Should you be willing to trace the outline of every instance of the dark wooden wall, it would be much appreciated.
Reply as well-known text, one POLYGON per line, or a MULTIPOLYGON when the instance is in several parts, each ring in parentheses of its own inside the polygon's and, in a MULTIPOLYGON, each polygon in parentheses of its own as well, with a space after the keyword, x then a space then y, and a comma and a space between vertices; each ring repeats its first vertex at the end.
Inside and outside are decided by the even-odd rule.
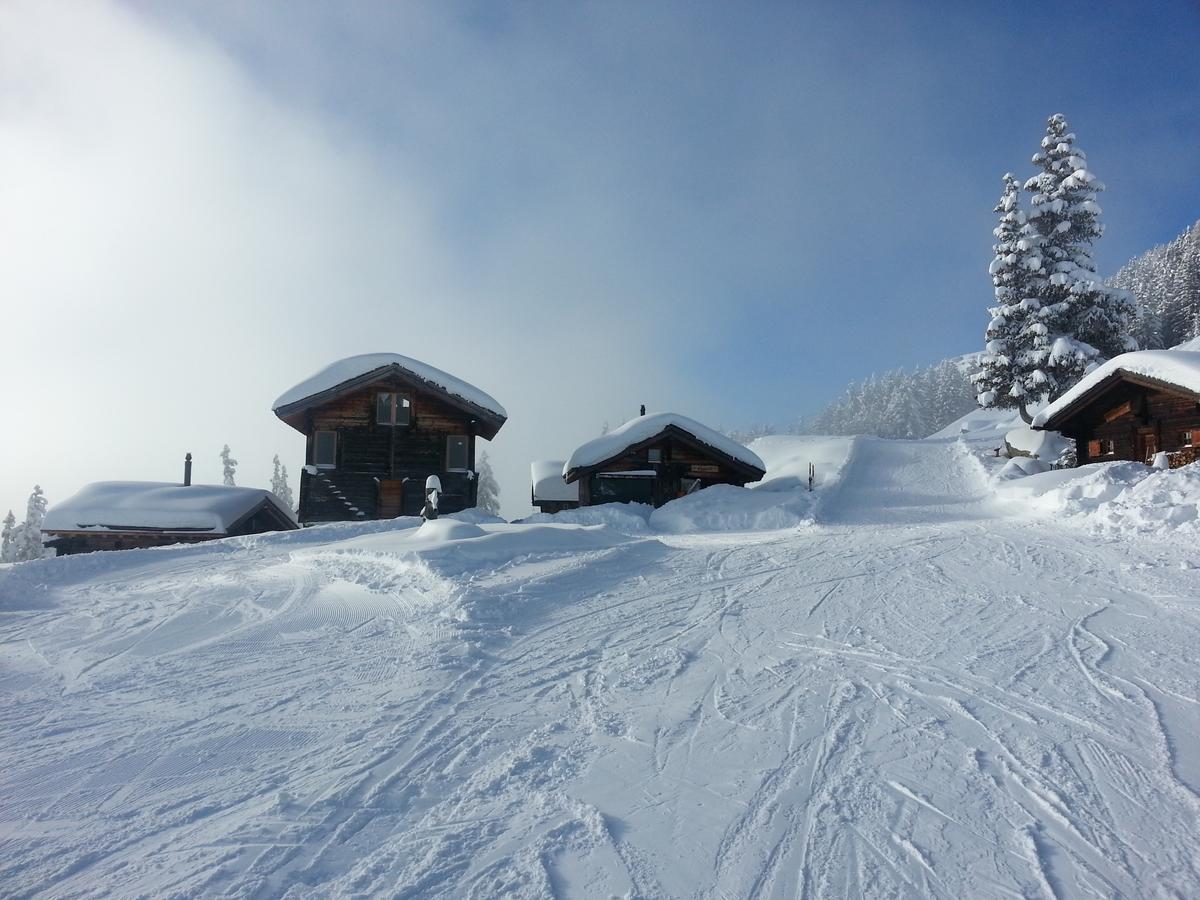
POLYGON ((467 468, 475 470, 475 427, 472 417, 437 397, 404 386, 383 382, 368 386, 309 411, 306 426, 308 437, 306 463, 313 464, 315 431, 335 431, 338 436, 335 469, 321 469, 317 476, 302 472, 300 490, 300 520, 306 523, 378 518, 382 481, 403 482, 402 515, 418 515, 424 502, 424 482, 428 475, 438 475, 443 485, 440 512, 454 512, 475 506, 477 482, 462 472, 447 472, 447 438, 454 434, 467 436, 467 468), (383 425, 375 423, 375 397, 380 391, 406 394, 412 402, 408 425, 383 425))
POLYGON ((1116 459, 1146 462, 1147 437, 1152 438, 1154 447, 1159 451, 1176 452, 1183 448, 1183 433, 1190 430, 1200 439, 1200 404, 1190 398, 1126 382, 1101 397, 1069 423, 1066 435, 1076 440, 1078 463, 1082 464, 1116 459), (1113 453, 1096 455, 1094 441, 1113 441, 1113 453))
MULTIPOLYGON (((668 435, 648 446, 631 451, 601 468, 599 472, 615 472, 649 470, 655 470, 653 497, 653 505, 658 507, 682 495, 682 479, 699 479, 702 488, 717 484, 732 484, 743 487, 747 480, 744 475, 735 471, 725 462, 708 454, 702 449, 668 435), (659 449, 662 455, 662 463, 649 463, 650 449, 659 449)), ((585 506, 604 501, 598 497, 593 499, 592 474, 579 478, 580 504, 585 506)))

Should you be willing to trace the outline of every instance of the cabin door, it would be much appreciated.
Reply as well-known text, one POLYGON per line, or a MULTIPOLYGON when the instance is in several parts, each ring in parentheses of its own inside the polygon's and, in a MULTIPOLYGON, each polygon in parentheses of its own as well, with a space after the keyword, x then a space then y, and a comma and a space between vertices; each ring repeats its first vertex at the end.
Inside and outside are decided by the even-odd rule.
POLYGON ((403 506, 403 481, 396 479, 383 479, 379 483, 378 519, 392 519, 401 515, 403 506))
POLYGON ((1153 430, 1139 433, 1138 440, 1141 459, 1149 464, 1158 451, 1158 446, 1157 435, 1153 430))

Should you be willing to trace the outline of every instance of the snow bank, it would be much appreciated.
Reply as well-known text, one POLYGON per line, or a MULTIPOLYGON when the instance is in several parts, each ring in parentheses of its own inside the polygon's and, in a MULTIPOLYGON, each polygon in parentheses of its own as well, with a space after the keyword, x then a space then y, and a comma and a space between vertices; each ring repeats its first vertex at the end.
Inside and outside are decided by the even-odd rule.
POLYGON ((111 530, 145 529, 223 533, 265 500, 269 502, 289 520, 295 522, 294 514, 267 490, 223 485, 183 485, 172 483, 110 481, 93 483, 48 510, 43 525, 44 531, 111 530))
POLYGON ((652 513, 649 522, 651 529, 664 533, 727 532, 793 528, 810 521, 818 494, 802 490, 779 491, 757 490, 729 485, 715 485, 690 495, 671 501, 652 513))
POLYGON ((1048 462, 1056 461, 1066 452, 1073 447, 1073 442, 1057 432, 1042 430, 1034 430, 1023 424, 1005 433, 1005 443, 1014 450, 1023 452, 1034 458, 1048 462))
POLYGON ((753 490, 764 491, 807 490, 808 467, 811 462, 815 468, 815 485, 818 489, 830 487, 838 479, 850 452, 854 438, 841 436, 812 436, 772 435, 756 439, 749 448, 764 461, 766 471, 764 478, 753 486, 753 490))
POLYGON ((392 365, 450 394, 506 419, 508 413, 494 398, 475 386, 430 365, 402 355, 390 353, 375 353, 353 356, 333 363, 301 382, 279 396, 271 407, 274 411, 372 372, 392 365))
POLYGON ((1137 462, 1118 461, 1094 464, 1072 469, 1049 471, 1005 482, 998 486, 998 496, 1025 511, 1040 515, 1065 517, 1104 532, 1177 533, 1198 533, 1200 529, 1197 519, 1200 506, 1200 466, 1195 464, 1172 470, 1156 470, 1137 462))
POLYGON ((534 501, 579 502, 579 483, 566 483, 563 477, 565 463, 561 460, 542 460, 531 463, 532 494, 534 501))
POLYGON ((978 409, 967 413, 928 437, 931 440, 960 438, 969 442, 994 442, 993 447, 1001 444, 1006 433, 1022 423, 1018 414, 1012 410, 990 409, 978 409))
POLYGON ((1039 427, 1107 378, 1119 372, 1130 373, 1174 385, 1195 393, 1200 393, 1200 352, 1184 350, 1149 350, 1121 354, 1094 369, 1066 393, 1035 416, 1033 426, 1039 427))
POLYGON ((554 523, 593 526, 602 525, 624 534, 637 534, 647 531, 649 519, 654 510, 651 505, 638 503, 610 503, 567 510, 556 513, 536 513, 522 520, 526 524, 554 523))
POLYGON ((668 427, 673 426, 685 432, 700 443, 711 447, 749 466, 762 470, 766 468, 762 460, 751 450, 722 434, 690 418, 674 413, 667 412, 640 416, 629 421, 610 432, 584 444, 576 449, 562 469, 562 473, 565 477, 571 470, 598 465, 621 454, 630 447, 654 437, 668 427))

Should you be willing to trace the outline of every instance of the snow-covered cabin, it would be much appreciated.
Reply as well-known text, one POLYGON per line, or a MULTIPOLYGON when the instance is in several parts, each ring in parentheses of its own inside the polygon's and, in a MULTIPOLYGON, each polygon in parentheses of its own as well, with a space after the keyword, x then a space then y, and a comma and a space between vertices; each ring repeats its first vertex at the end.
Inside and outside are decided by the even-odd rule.
POLYGON ((611 502, 639 502, 660 506, 674 499, 715 484, 745 485, 765 476, 765 465, 756 454, 732 439, 690 418, 674 413, 659 413, 640 416, 579 447, 562 468, 563 479, 568 484, 579 483, 579 504, 585 506, 611 502))
POLYGON ((92 483, 47 511, 42 529, 46 545, 62 555, 102 550, 122 550, 192 542, 298 528, 297 519, 275 495, 264 489, 219 485, 183 485, 174 483, 110 481, 92 483))
POLYGON ((1097 367, 1070 390, 1035 416, 1032 428, 1059 432, 1076 441, 1078 464, 1119 459, 1148 462, 1160 451, 1166 452, 1172 468, 1196 461, 1196 447, 1200 439, 1200 352, 1175 349, 1124 353, 1097 367))
POLYGON ((437 474, 443 487, 439 508, 445 513, 474 507, 477 499, 476 444, 478 438, 493 439, 508 418, 505 410, 495 399, 475 386, 420 361, 390 352, 355 356, 335 362, 281 395, 273 405, 274 414, 307 437, 306 462, 300 481, 299 516, 301 523, 390 518, 421 513, 426 478, 437 474))
POLYGON ((543 513, 554 513, 569 509, 573 509, 579 507, 579 483, 567 483, 563 477, 564 460, 542 460, 531 463, 531 503, 543 513))

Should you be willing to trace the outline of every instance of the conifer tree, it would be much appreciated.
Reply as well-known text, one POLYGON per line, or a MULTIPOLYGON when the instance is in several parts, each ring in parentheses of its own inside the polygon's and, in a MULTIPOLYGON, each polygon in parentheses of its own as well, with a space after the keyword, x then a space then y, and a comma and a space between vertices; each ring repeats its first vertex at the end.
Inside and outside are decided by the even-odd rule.
POLYGON ((2 521, 3 525, 0 535, 0 563, 10 562, 14 561, 13 556, 13 533, 16 522, 15 517, 11 509, 10 509, 2 521))
POLYGON ((294 510, 294 497, 288 481, 288 477, 286 465, 281 465, 278 455, 273 456, 273 472, 271 482, 271 492, 290 510, 294 510))
POLYGON ((238 461, 232 458, 229 445, 225 444, 220 454, 223 466, 223 484, 229 486, 234 486, 236 469, 238 461))
POLYGON ((981 407, 1016 408, 1027 423, 1032 419, 1027 407, 1036 402, 1059 397, 1092 365, 1137 346, 1130 336, 1136 311, 1128 293, 1099 283, 1090 249, 1103 232, 1096 194, 1105 188, 1086 167, 1086 154, 1078 148, 1062 114, 1048 119, 1046 134, 1033 161, 1042 171, 1025 182, 1024 189, 1032 194, 1029 214, 1020 211, 1019 192, 1012 176, 1005 176, 1005 192, 996 210, 1001 214, 991 271, 996 301, 985 337, 986 345, 976 383, 981 407))
POLYGON ((27 503, 27 512, 25 520, 11 531, 10 551, 13 561, 41 559, 45 554, 41 531, 47 506, 47 502, 40 485, 36 485, 27 503))
POLYGON ((480 455, 477 467, 477 475, 478 479, 476 507, 497 516, 500 508, 499 499, 500 490, 488 458, 487 451, 483 451, 480 455))

